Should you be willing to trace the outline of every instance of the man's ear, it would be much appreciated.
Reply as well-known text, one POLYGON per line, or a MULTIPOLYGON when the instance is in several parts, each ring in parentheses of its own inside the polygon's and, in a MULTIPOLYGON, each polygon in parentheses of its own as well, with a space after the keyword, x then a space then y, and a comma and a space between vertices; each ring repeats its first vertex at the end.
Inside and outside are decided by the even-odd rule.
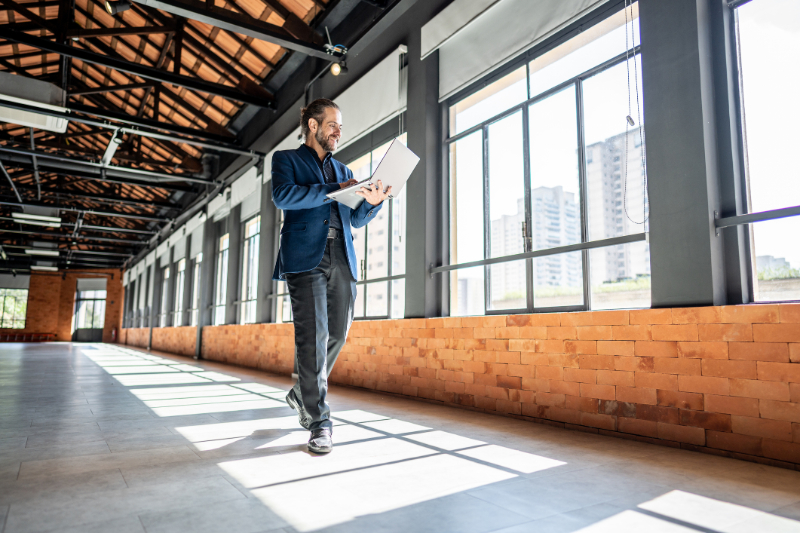
POLYGON ((308 121, 308 126, 311 133, 316 133, 317 129, 318 129, 319 125, 316 119, 311 117, 308 121))

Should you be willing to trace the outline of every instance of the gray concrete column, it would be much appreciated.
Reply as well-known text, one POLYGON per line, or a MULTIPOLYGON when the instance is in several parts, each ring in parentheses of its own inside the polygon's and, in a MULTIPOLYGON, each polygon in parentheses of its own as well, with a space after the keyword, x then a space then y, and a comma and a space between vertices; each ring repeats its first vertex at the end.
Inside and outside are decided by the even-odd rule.
POLYGON ((204 224, 202 253, 203 257, 199 281, 200 293, 198 313, 198 321, 196 335, 196 342, 195 359, 200 359, 202 354, 202 331, 204 326, 212 324, 212 308, 214 285, 214 277, 216 257, 216 239, 215 224, 212 218, 209 216, 204 224))
POLYGON ((718 156, 710 5, 713 0, 641 0, 639 4, 642 46, 643 93, 650 206, 650 241, 653 307, 717 305, 726 303, 723 239, 715 235, 714 212, 720 209, 718 156))
POLYGON ((228 273, 227 286, 227 297, 225 317, 225 324, 237 324, 239 315, 239 305, 235 304, 241 299, 240 289, 241 267, 241 251, 242 243, 241 234, 242 232, 240 216, 241 210, 241 203, 231 209, 227 222, 229 237, 228 273))
MULTIPOLYGON (((256 321, 260 323, 266 323, 273 322, 274 299, 267 298, 272 292, 273 285, 272 276, 276 258, 276 241, 278 218, 278 211, 272 199, 272 181, 262 186, 261 203, 261 222, 259 242, 259 258, 256 321)), ((269 172, 270 168, 264 171, 269 172)))
POLYGON ((442 275, 429 276, 428 271, 429 265, 441 265, 446 257, 443 240, 447 208, 443 193, 444 180, 441 169, 441 157, 443 146, 440 106, 438 102, 438 52, 433 53, 424 60, 420 60, 421 51, 420 34, 418 30, 409 34, 408 55, 408 92, 407 127, 409 148, 420 157, 420 161, 407 184, 406 298, 405 317, 412 318, 443 316, 447 311, 442 275))

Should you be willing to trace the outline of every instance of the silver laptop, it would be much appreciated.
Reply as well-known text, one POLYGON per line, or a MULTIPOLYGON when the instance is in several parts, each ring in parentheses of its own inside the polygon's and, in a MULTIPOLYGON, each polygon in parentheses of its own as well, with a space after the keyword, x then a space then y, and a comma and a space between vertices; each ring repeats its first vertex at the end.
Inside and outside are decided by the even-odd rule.
POLYGON ((406 182, 419 161, 419 157, 410 150, 400 141, 396 137, 387 151, 372 176, 346 188, 328 194, 327 197, 333 199, 354 209, 358 208, 365 199, 355 193, 364 186, 374 184, 381 180, 385 189, 392 185, 392 196, 396 196, 402 191, 406 182))

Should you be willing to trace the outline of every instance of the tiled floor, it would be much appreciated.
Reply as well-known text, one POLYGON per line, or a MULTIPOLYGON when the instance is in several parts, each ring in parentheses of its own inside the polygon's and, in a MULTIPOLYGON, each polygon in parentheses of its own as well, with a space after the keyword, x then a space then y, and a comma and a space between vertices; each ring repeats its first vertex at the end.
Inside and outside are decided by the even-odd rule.
POLYGON ((330 397, 336 420, 334 453, 316 458, 305 451, 306 435, 282 400, 290 380, 241 369, 101 345, 55 344, 37 345, 0 344, 0 522, 3 532, 265 532, 269 531, 430 532, 800 532, 800 473, 717 457, 566 430, 349 389, 333 388, 330 397))

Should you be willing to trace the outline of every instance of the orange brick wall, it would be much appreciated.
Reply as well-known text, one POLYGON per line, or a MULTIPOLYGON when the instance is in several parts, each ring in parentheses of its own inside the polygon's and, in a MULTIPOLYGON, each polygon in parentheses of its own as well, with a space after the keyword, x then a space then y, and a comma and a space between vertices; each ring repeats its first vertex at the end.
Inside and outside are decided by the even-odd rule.
MULTIPOLYGON (((800 304, 566 313, 458 318, 417 319, 355 322, 330 381, 573 428, 800 468, 800 304)), ((294 351, 292 325, 261 324, 257 325, 208 327, 203 330, 203 358, 286 374, 292 371, 294 351)))
POLYGON ((123 330, 123 334, 120 339, 121 343, 131 346, 143 348, 147 348, 149 339, 149 328, 128 328, 123 330))
POLYGON ((152 348, 158 350, 185 356, 192 357, 195 355, 197 328, 187 326, 185 327, 153 328, 152 348))
POLYGON ((91 273, 109 273, 114 275, 113 279, 109 276, 105 276, 107 280, 107 293, 105 323, 103 335, 103 342, 111 342, 113 328, 121 329, 123 303, 122 270, 91 270, 81 274, 59 272, 58 275, 50 274, 32 273, 30 280, 25 329, 0 329, 0 333, 55 333, 57 341, 71 341, 71 331, 74 308, 77 278, 92 278, 91 273))

